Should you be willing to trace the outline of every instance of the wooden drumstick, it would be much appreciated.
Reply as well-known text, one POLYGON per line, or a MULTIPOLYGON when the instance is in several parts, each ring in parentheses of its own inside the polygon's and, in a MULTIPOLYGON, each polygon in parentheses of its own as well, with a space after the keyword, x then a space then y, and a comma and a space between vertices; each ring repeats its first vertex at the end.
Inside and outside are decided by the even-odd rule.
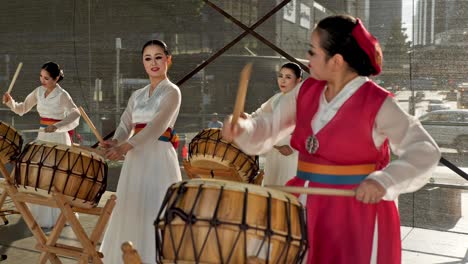
POLYGON ((9 87, 7 91, 7 93, 10 93, 16 80, 23 65, 23 64, 24 63, 20 62, 13 77, 9 87))
POLYGON ((299 187, 291 186, 271 185, 264 186, 266 187, 290 193, 301 194, 325 195, 340 196, 355 196, 355 193, 356 194, 354 190, 336 189, 330 188, 317 188, 299 187))
POLYGON ((73 145, 72 148, 83 150, 85 150, 89 152, 95 153, 100 156, 105 157, 105 151, 97 148, 95 148, 79 145, 73 145))
POLYGON ((40 128, 38 129, 30 129, 20 130, 21 133, 32 133, 41 132, 45 132, 45 129, 44 128, 40 128))
POLYGON ((103 143, 104 141, 102 137, 94 125, 91 120, 86 113, 82 107, 80 105, 79 110, 82 116, 86 122, 91 129, 94 134, 100 143, 103 143))
POLYGON ((244 111, 245 99, 247 91, 248 81, 249 83, 250 76, 252 69, 252 63, 247 63, 244 67, 241 72, 239 84, 237 94, 236 100, 233 112, 233 118, 232 116, 231 126, 233 127, 236 125, 241 114, 244 111))

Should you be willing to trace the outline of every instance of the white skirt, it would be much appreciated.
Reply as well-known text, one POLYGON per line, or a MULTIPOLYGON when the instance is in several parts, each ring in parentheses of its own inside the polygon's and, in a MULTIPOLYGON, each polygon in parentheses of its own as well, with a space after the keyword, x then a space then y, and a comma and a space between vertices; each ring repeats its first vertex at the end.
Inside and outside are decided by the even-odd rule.
POLYGON ((273 149, 266 153, 265 158, 264 173, 263 185, 283 185, 297 174, 298 156, 298 152, 294 151, 291 155, 287 156, 282 155, 277 149, 273 149))
POLYGON ((121 244, 126 241, 131 241, 140 254, 143 263, 156 263, 156 257, 155 234, 154 222, 168 188, 171 184, 181 180, 180 168, 175 150, 169 142, 164 142, 157 140, 130 150, 127 154, 121 171, 116 194, 117 198, 115 207, 102 242, 101 249, 104 255, 103 262, 115 264, 123 263, 122 259, 121 244))

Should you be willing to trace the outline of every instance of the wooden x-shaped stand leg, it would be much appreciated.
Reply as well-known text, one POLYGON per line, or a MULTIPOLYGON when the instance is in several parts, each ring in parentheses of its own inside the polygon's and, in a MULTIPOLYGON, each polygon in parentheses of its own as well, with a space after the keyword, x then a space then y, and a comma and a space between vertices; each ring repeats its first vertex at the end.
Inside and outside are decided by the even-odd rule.
MULTIPOLYGON (((7 197, 7 193, 6 190, 3 190, 1 195, 0 196, 0 217, 6 226, 9 222, 5 215, 10 210, 6 210, 2 209, 5 201, 7 197)), ((1 256, 0 254, 0 261, 6 260, 7 258, 7 256, 2 254, 1 256)))
POLYGON ((0 196, 0 217, 6 226, 7 223, 8 225, 8 221, 6 217, 4 212, 7 210, 3 209, 3 206, 6 200, 7 196, 7 192, 4 190, 3 190, 1 195, 0 196))
MULTIPOLYGON (((19 212, 15 210, 8 209, 4 209, 3 207, 8 196, 8 194, 6 190, 2 190, 2 192, 0 195, 0 218, 4 223, 6 225, 9 223, 8 218, 7 220, 6 215, 15 214, 19 214, 19 212)), ((4 175, 5 180, 0 180, 0 187, 4 185, 6 181, 11 183, 13 182, 8 173, 2 161, 0 161, 2 165, 1 170, 1 174, 4 175)))
MULTIPOLYGON (((97 251, 96 246, 104 231, 106 225, 109 220, 116 202, 116 196, 112 195, 107 201, 104 207, 86 208, 75 207, 71 206, 70 201, 62 194, 52 189, 52 197, 46 197, 31 193, 21 192, 11 183, 7 182, 3 185, 8 194, 12 199, 16 207, 21 214, 28 227, 37 241, 36 248, 42 251, 38 263, 46 263, 48 259, 50 263, 57 264, 62 263, 56 255, 66 256, 78 259, 80 264, 92 262, 93 263, 102 264, 102 253, 97 251), (61 213, 56 223, 49 236, 47 237, 34 218, 29 208, 25 203, 35 204, 58 208, 60 209, 61 213), (67 221, 68 222, 82 247, 78 247, 56 243, 67 221), (76 212, 95 215, 99 216, 98 220, 93 231, 89 237, 74 213, 76 212)), ((3 174, 7 171, 1 163, 0 168, 3 174)))

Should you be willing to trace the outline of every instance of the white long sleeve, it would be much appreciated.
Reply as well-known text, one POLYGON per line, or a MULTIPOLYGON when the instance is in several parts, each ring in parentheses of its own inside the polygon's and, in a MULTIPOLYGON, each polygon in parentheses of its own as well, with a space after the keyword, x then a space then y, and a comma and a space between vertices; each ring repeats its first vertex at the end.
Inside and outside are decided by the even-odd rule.
POLYGON ((133 128, 132 113, 131 115, 135 102, 135 96, 136 92, 132 93, 128 101, 127 106, 122 115, 120 121, 119 125, 116 129, 114 133, 113 139, 116 139, 119 143, 127 141, 131 135, 133 128))
POLYGON ((62 93, 60 96, 60 106, 65 110, 64 114, 64 118, 60 121, 54 124, 55 127, 57 127, 57 132, 63 132, 71 130, 75 128, 79 125, 79 120, 81 115, 80 112, 77 107, 68 93, 62 93))
POLYGON ((239 119, 238 124, 244 128, 244 133, 235 139, 235 143, 246 153, 252 155, 262 154, 266 152, 280 140, 293 132, 295 126, 296 110, 296 100, 302 83, 300 83, 291 91, 283 96, 283 97, 275 108, 271 112, 263 111, 261 115, 256 115, 255 117, 246 119, 239 119))
POLYGON ((151 120, 142 131, 133 137, 128 141, 131 145, 136 146, 144 143, 148 140, 156 140, 165 132, 168 127, 172 127, 171 121, 177 114, 180 106, 181 100, 180 90, 173 90, 168 93, 161 99, 161 103, 159 108, 151 120))
POLYGON ((394 200, 400 193, 413 192, 425 185, 436 167, 441 156, 440 150, 435 142, 422 126, 416 118, 407 114, 398 104, 393 98, 387 98, 377 115, 374 130, 374 142, 378 143, 383 142, 384 138, 388 138, 393 152, 399 159, 390 162, 388 166, 381 171, 377 171, 369 175, 368 178, 378 181, 388 191, 383 199, 390 200, 394 200))
MULTIPOLYGON (((261 115, 270 114, 273 112, 273 111, 279 104, 284 98, 285 94, 284 94, 280 92, 274 95, 261 105, 261 107, 251 114, 251 117, 257 117, 261 115)), ((276 143, 277 146, 287 145, 290 146, 291 134, 289 134, 284 137, 278 140, 276 143)), ((276 151, 278 150, 274 150, 272 151, 276 151)))
POLYGON ((278 96, 282 96, 281 95, 280 93, 277 93, 270 98, 264 103, 256 110, 250 114, 251 117, 255 117, 266 113, 271 113, 273 110, 272 101, 274 101, 278 96))
POLYGON ((120 124, 116 131, 114 138, 120 143, 126 140, 130 144, 135 147, 149 141, 157 140, 165 132, 168 127, 173 127, 175 123, 179 110, 181 102, 181 95, 178 87, 167 80, 163 80, 158 86, 151 97, 148 96, 149 90, 149 86, 139 90, 134 93, 129 100, 128 106, 122 116, 120 124), (130 138, 134 125, 138 123, 146 123, 146 127, 137 134, 130 138))
POLYGON ((37 103, 37 94, 39 87, 29 94, 24 101, 25 102, 16 102, 13 98, 8 102, 6 104, 13 112, 21 116, 30 111, 37 103))
POLYGON ((55 119, 60 121, 53 125, 57 128, 56 132, 65 132, 76 128, 79 124, 80 112, 69 94, 63 89, 58 84, 46 98, 45 93, 47 89, 41 86, 38 87, 26 97, 25 101, 20 103, 14 101, 13 99, 7 103, 11 110, 21 116, 30 111, 33 107, 37 105, 37 110, 40 116, 41 117, 55 119))

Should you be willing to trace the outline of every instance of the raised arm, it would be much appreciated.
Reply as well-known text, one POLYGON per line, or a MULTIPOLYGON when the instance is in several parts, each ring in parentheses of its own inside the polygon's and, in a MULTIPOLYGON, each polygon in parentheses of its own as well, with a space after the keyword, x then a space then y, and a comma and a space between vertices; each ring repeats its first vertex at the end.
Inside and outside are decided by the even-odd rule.
POLYGON ((291 134, 295 127, 296 111, 296 99, 301 86, 301 83, 293 89, 294 90, 285 95, 277 107, 270 113, 265 113, 253 117, 249 117, 245 119, 239 119, 237 126, 232 127, 230 119, 226 119, 223 130, 223 136, 228 140, 233 139, 238 146, 245 152, 249 154, 261 154, 267 151, 281 139, 290 134, 291 134))
POLYGON ((14 100, 7 92, 4 96, 4 98, 9 98, 9 100, 5 102, 4 102, 12 111, 21 116, 30 111, 37 103, 37 92, 38 88, 37 88, 27 96, 24 102, 19 103, 14 100))

